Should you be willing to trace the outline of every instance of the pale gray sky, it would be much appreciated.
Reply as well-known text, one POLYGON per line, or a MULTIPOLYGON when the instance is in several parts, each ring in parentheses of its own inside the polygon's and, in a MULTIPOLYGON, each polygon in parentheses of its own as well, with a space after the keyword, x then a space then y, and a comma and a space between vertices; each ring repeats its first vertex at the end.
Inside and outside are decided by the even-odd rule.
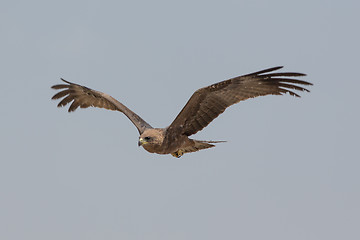
POLYGON ((0 128, 0 239, 68 240, 89 239, 165 239, 272 239, 277 240, 360 239, 359 110, 358 92, 360 87, 358 72, 360 50, 359 1, 264 1, 67 1, 5 1, 0 4, 1 123, 0 128), (306 80, 314 83, 310 93, 302 93, 300 100, 289 96, 267 96, 243 102, 230 108, 195 138, 206 140, 228 140, 212 149, 185 155, 180 159, 148 153, 137 145, 137 129, 120 113, 96 109, 79 110, 72 114, 56 107, 57 102, 49 100, 54 93, 50 86, 59 83, 59 77, 111 94, 156 127, 165 127, 172 121, 195 90, 221 80, 283 64, 284 70, 308 73, 306 80))

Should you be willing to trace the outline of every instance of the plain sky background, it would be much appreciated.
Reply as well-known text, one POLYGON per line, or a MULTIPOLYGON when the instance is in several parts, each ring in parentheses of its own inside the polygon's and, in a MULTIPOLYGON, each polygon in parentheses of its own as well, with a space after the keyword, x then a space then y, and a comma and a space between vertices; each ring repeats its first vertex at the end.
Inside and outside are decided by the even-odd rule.
POLYGON ((319 239, 360 239, 360 206, 359 109, 360 1, 279 1, 269 1, 157 1, 4 1, 0 2, 1 123, 0 128, 0 240, 10 240, 147 239, 151 240, 234 239, 314 240, 319 239), (149 153, 137 146, 138 132, 126 117, 120 113, 98 109, 79 110, 70 114, 50 99, 55 92, 49 87, 60 82, 59 77, 108 93, 136 112, 154 127, 168 126, 195 90, 218 81, 283 64, 284 70, 309 74, 304 80, 312 82, 311 93, 302 93, 300 99, 289 96, 267 96, 246 101, 232 107, 194 138, 205 140, 228 140, 215 148, 185 155, 181 159, 149 153))

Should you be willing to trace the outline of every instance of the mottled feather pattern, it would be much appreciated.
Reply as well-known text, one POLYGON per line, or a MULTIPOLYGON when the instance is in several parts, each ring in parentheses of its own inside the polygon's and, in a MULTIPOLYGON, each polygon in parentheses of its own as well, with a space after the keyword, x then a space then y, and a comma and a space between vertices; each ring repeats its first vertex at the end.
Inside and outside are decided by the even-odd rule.
POLYGON ((52 88, 60 91, 54 95, 52 99, 61 99, 57 107, 63 107, 69 104, 69 112, 75 111, 78 108, 96 107, 119 111, 125 114, 137 128, 140 134, 139 141, 139 146, 142 145, 147 152, 162 154, 171 154, 175 157, 180 157, 185 153, 192 152, 208 148, 215 147, 214 143, 218 143, 221 141, 199 141, 188 138, 188 136, 193 135, 207 126, 230 106, 246 99, 267 95, 280 95, 288 93, 293 96, 300 97, 295 91, 308 91, 300 85, 312 85, 311 83, 293 78, 305 76, 305 74, 292 72, 273 72, 283 67, 274 67, 234 78, 213 84, 195 91, 189 100, 169 127, 165 128, 153 128, 139 116, 121 103, 109 95, 62 79, 67 84, 61 84, 53 86, 52 88))
POLYGON ((299 95, 291 90, 305 91, 309 90, 297 85, 312 85, 311 83, 287 77, 298 77, 305 76, 305 74, 292 72, 278 73, 270 73, 283 67, 275 67, 253 73, 237 77, 214 84, 196 91, 174 121, 171 126, 174 126, 172 129, 179 132, 170 134, 184 134, 189 136, 201 130, 208 125, 211 121, 224 112, 226 108, 240 101, 259 96, 270 95, 280 95, 288 93, 293 96, 300 97, 299 95), (175 126, 182 126, 181 128, 175 126))
POLYGON ((115 105, 105 98, 103 98, 102 93, 88 88, 77 84, 71 83, 63 79, 62 80, 70 85, 66 85, 62 84, 60 85, 56 85, 51 88, 56 89, 66 89, 59 92, 52 97, 53 100, 65 97, 59 102, 58 107, 63 107, 72 102, 72 103, 67 111, 71 112, 75 111, 78 107, 82 108, 95 107, 103 108, 111 110, 118 110, 115 105))
POLYGON ((54 100, 64 98, 59 102, 58 107, 63 107, 70 103, 70 106, 67 112, 72 112, 79 108, 84 108, 93 107, 104 108, 110 110, 116 110, 124 113, 134 124, 137 128, 140 134, 147 128, 152 128, 150 124, 146 123, 144 120, 118 101, 110 96, 106 94, 68 81, 61 79, 63 81, 68 84, 61 84, 52 86, 53 89, 58 90, 62 90, 54 95, 52 98, 54 100))

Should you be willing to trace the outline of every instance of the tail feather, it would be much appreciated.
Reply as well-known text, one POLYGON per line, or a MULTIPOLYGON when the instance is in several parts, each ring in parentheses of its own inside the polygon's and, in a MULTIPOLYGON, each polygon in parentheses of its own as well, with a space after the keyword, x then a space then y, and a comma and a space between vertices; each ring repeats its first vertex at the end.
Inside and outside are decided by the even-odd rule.
POLYGON ((193 140, 194 144, 195 145, 187 147, 184 149, 184 153, 194 152, 205 149, 215 147, 214 143, 222 143, 227 141, 209 141, 193 140))

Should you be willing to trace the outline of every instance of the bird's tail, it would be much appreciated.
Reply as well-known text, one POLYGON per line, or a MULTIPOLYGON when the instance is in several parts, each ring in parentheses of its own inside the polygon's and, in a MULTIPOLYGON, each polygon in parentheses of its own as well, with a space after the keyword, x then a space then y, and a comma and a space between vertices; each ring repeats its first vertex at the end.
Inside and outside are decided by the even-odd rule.
POLYGON ((195 152, 204 149, 215 147, 214 143, 222 143, 227 141, 209 141, 193 140, 194 144, 195 145, 187 147, 184 149, 184 153, 195 152))

